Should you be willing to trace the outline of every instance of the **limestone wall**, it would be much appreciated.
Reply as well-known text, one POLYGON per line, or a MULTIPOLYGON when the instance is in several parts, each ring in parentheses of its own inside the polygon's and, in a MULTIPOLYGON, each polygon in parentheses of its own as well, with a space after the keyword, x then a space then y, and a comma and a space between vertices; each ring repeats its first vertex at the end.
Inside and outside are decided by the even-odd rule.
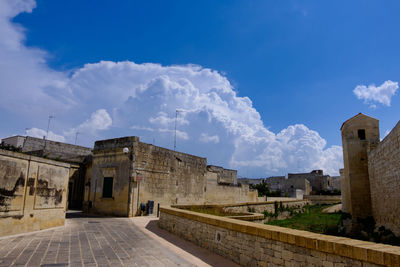
POLYGON ((275 208, 280 207, 302 207, 308 203, 307 201, 292 199, 291 200, 285 199, 286 200, 276 201, 271 201, 256 203, 242 203, 226 205, 223 206, 225 211, 239 213, 245 213, 250 211, 258 213, 264 213, 262 212, 267 211, 270 213, 275 213, 275 208))
POLYGON ((133 163, 131 159, 133 147, 133 140, 121 140, 118 144, 111 145, 107 147, 108 142, 96 142, 95 148, 93 152, 93 159, 90 167, 86 174, 86 180, 85 184, 88 185, 85 190, 85 211, 103 214, 121 216, 128 216, 129 212, 132 213, 132 189, 130 193, 129 186, 131 181, 131 190, 133 187, 133 179, 128 179, 132 173, 133 163), (103 196, 104 178, 112 178, 112 196, 103 196), (129 153, 123 153, 123 148, 125 147, 129 148, 129 153), (130 204, 129 199, 131 199, 130 204))
POLYGON ((373 216, 378 225, 383 225, 393 231, 396 235, 400 235, 400 151, 400 121, 391 132, 378 144, 376 148, 371 151, 368 156, 368 167, 370 186, 372 209, 373 216))
POLYGON ((340 203, 342 200, 342 196, 340 195, 304 195, 303 199, 308 201, 312 204, 331 204, 340 203))
POLYGON ((60 153, 76 155, 81 155, 85 156, 91 153, 91 148, 88 148, 80 146, 58 142, 53 141, 49 140, 45 140, 37 138, 27 136, 25 139, 23 147, 23 151, 31 151, 40 150, 46 147, 46 150, 60 153))
POLYGON ((217 183, 226 184, 230 184, 237 185, 238 181, 237 176, 237 171, 235 170, 226 169, 220 166, 208 165, 207 168, 208 171, 212 172, 217 174, 217 183))
POLYGON ((339 237, 330 236, 274 226, 253 223, 227 218, 181 210, 169 207, 162 207, 160 217, 159 226, 164 229, 211 251, 230 259, 243 266, 333 266, 400 266, 400 247, 385 245, 339 237))
POLYGON ((364 226, 361 223, 362 219, 366 219, 372 215, 372 208, 370 188, 370 183, 368 167, 369 158, 368 157, 368 151, 379 143, 379 121, 360 113, 344 122, 341 128, 344 167, 343 175, 345 188, 345 210, 351 213, 352 218, 351 221, 350 231, 353 235, 359 233, 364 226))
POLYGON ((258 192, 255 190, 250 190, 249 185, 243 184, 238 185, 230 184, 222 184, 218 183, 218 173, 210 172, 206 172, 206 185, 204 195, 204 204, 218 204, 235 203, 254 202, 258 202, 258 192))
POLYGON ((91 212, 124 216, 134 216, 140 213, 139 208, 141 204, 146 204, 150 201, 154 201, 154 213, 157 212, 157 205, 196 204, 203 204, 210 203, 214 204, 246 202, 259 200, 257 190, 250 190, 248 185, 234 185, 237 177, 236 171, 228 170, 214 166, 207 168, 207 159, 140 142, 138 137, 125 137, 116 139, 97 141, 93 151, 93 161, 87 172, 84 209, 91 212), (103 182, 105 177, 113 178, 113 197, 103 198, 103 182), (233 183, 217 183, 221 177, 233 183), (126 148, 126 154, 122 151, 126 148))
POLYGON ((205 158, 198 157, 191 155, 174 151, 144 143, 139 142, 135 144, 135 160, 134 167, 136 172, 142 179, 139 183, 139 203, 146 203, 150 200, 154 200, 156 206, 159 202, 161 205, 170 204, 199 204, 204 203, 204 195, 207 190, 205 176, 207 163, 205 158))
POLYGON ((45 156, 47 158, 65 161, 70 162, 79 163, 83 162, 85 157, 91 154, 91 148, 84 147, 60 142, 57 142, 49 140, 45 140, 41 138, 37 138, 28 136, 14 136, 2 139, 2 142, 13 146, 22 148, 22 152, 42 157, 45 156))
POLYGON ((0 236, 44 229, 46 228, 63 225, 65 220, 65 210, 67 198, 68 181, 70 174, 70 165, 65 163, 45 159, 8 151, 0 150, 0 236))

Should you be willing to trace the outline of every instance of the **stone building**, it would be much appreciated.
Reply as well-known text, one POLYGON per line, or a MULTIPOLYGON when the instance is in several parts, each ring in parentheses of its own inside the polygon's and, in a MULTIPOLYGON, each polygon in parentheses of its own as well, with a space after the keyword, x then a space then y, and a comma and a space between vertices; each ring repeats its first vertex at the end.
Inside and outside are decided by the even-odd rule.
POLYGON ((154 204, 154 213, 157 212, 157 205, 190 204, 216 204, 254 202, 258 200, 257 190, 250 190, 248 185, 240 185, 237 181, 237 171, 207 164, 207 159, 139 142, 139 137, 127 137, 100 141, 96 141, 93 149, 31 137, 16 136, 3 139, 2 142, 20 148, 23 153, 0 150, 0 235, 10 234, 43 229, 64 224, 65 212, 67 208, 82 209, 91 213, 129 217, 141 214, 141 206, 150 207, 149 202, 154 204))
POLYGON ((191 204, 257 202, 257 191, 251 191, 247 185, 237 185, 237 171, 224 169, 216 166, 207 166, 207 159, 171 150, 140 142, 138 137, 125 137, 115 139, 96 141, 93 151, 93 157, 86 174, 84 208, 89 212, 121 216, 134 216, 139 214, 143 205, 153 202, 155 207, 159 204, 163 205, 180 204, 191 204))
POLYGON ((265 178, 245 178, 243 177, 238 179, 238 183, 252 185, 260 184, 264 182, 265 180, 265 178))
POLYGON ((356 233, 361 230, 363 220, 367 219, 372 217, 378 226, 383 226, 389 229, 397 235, 400 235, 400 215, 398 212, 400 209, 400 121, 382 141, 380 141, 379 128, 379 121, 364 114, 360 113, 344 122, 341 128, 343 151, 344 169, 340 171, 341 179, 343 206, 343 210, 351 214, 352 216, 350 231, 356 233))
POLYGON ((28 155, 20 153, 8 151, 0 149, 0 236, 39 230, 51 227, 64 225, 65 217, 65 209, 67 201, 67 192, 68 180, 73 173, 70 164, 28 155))
POLYGON ((265 180, 269 187, 273 191, 281 191, 282 196, 297 197, 300 193, 300 195, 307 195, 314 194, 322 190, 326 191, 332 189, 332 183, 330 175, 324 175, 323 170, 314 170, 309 173, 289 173, 287 178, 284 176, 274 176, 270 177, 265 180), (297 191, 301 189, 301 193, 297 191))
POLYGON ((85 147, 59 142, 44 139, 27 136, 14 136, 2 139, 2 143, 20 148, 22 153, 49 159, 65 162, 70 164, 71 172, 70 178, 68 182, 68 195, 67 208, 72 209, 82 209, 84 183, 86 172, 86 164, 88 159, 92 153, 92 149, 85 147))

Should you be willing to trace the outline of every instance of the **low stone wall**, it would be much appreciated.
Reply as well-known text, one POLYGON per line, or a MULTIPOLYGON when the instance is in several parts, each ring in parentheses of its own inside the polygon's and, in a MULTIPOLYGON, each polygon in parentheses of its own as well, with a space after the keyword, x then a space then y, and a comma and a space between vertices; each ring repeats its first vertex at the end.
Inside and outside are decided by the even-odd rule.
POLYGON ((241 203, 237 204, 225 205, 223 207, 224 211, 229 212, 241 213, 246 212, 251 212, 262 213, 267 210, 270 214, 275 212, 275 207, 276 205, 284 207, 302 207, 308 203, 307 201, 294 199, 290 200, 287 199, 283 201, 271 201, 256 203, 241 203))
POLYGON ((291 229, 268 225, 264 225, 227 218, 204 214, 168 207, 161 207, 159 226, 164 229, 196 244, 245 266, 350 266, 400 266, 400 247, 373 243, 346 238, 323 235, 309 232, 291 229))
POLYGON ((304 194, 303 199, 309 201, 311 205, 312 204, 330 204, 341 203, 341 199, 342 199, 341 195, 305 195, 304 194))

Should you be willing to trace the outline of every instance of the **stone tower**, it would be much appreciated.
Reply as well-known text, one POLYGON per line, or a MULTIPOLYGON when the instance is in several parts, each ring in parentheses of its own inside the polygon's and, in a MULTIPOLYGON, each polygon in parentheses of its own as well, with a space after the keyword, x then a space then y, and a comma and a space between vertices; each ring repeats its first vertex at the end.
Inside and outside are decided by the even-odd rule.
POLYGON ((350 231, 354 233, 358 232, 360 228, 360 220, 372 216, 369 175, 368 170, 368 154, 371 149, 378 144, 380 140, 379 133, 379 121, 364 114, 360 113, 344 122, 341 128, 343 151, 344 168, 343 175, 345 188, 341 190, 346 192, 345 196, 345 210, 352 215, 351 227, 350 231))

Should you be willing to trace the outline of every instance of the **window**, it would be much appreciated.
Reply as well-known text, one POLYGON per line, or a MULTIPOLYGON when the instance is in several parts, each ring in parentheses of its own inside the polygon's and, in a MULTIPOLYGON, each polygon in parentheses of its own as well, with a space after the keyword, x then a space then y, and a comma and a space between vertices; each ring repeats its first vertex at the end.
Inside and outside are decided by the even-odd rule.
POLYGON ((103 186, 103 198, 112 198, 113 186, 113 177, 104 177, 103 186))
POLYGON ((365 130, 363 129, 359 129, 358 132, 358 136, 360 140, 365 140, 366 138, 365 130))

